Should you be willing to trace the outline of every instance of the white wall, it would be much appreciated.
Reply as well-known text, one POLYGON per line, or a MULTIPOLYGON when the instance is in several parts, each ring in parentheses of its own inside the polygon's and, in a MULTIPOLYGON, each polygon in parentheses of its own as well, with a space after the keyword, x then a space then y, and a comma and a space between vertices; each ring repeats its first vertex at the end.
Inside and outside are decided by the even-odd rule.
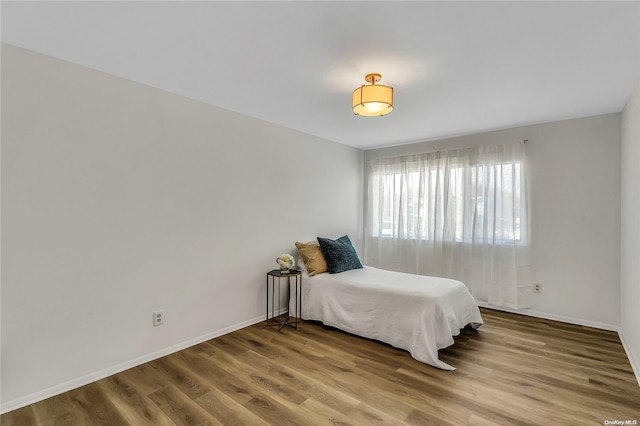
POLYGON ((636 375, 640 383, 640 316, 640 81, 629 99, 622 113, 622 200, 621 223, 621 289, 620 293, 621 303, 621 335, 636 375))
POLYGON ((620 179, 620 113, 600 116, 535 125, 467 136, 365 151, 365 160, 446 149, 508 143, 528 139, 525 146, 529 167, 532 283, 542 283, 542 294, 533 294, 532 308, 523 312, 576 323, 614 329, 619 325, 620 179))
POLYGON ((88 382, 176 349, 265 318, 266 271, 276 268, 275 258, 283 252, 295 252, 295 240, 310 240, 320 235, 336 238, 348 232, 358 249, 361 243, 362 181, 363 155, 361 151, 18 48, 2 44, 2 335, 2 412, 88 382), (165 326, 152 328, 153 310, 164 310, 165 326))

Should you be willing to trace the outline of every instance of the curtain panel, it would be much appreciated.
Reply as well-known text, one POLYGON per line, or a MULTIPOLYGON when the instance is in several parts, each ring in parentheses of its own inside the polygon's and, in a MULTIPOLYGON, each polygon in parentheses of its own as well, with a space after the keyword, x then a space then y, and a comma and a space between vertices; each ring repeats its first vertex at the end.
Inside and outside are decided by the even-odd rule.
POLYGON ((368 165, 368 195, 366 217, 364 259, 366 264, 384 269, 456 279, 465 283, 476 299, 492 305, 518 309, 530 306, 531 294, 527 209, 526 168, 524 142, 513 144, 444 151, 417 155, 373 160, 368 165))

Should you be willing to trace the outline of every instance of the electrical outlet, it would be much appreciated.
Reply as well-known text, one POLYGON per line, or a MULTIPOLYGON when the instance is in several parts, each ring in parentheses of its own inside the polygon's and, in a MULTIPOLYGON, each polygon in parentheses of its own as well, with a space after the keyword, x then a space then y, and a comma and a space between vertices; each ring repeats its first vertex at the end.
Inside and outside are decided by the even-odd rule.
POLYGON ((542 284, 538 283, 534 283, 536 284, 533 284, 533 292, 538 294, 542 293, 542 284))
POLYGON ((163 325, 163 312, 161 311, 154 311, 153 314, 153 326, 158 326, 163 325))

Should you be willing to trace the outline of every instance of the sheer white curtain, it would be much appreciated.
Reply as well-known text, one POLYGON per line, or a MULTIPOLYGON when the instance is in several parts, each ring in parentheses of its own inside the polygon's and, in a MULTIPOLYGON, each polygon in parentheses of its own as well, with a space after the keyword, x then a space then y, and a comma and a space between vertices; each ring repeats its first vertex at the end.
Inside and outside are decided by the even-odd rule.
POLYGON ((454 150, 402 157, 373 160, 368 165, 368 193, 364 256, 365 264, 385 269, 457 279, 465 283, 477 300, 494 305, 519 309, 530 305, 531 286, 529 274, 529 253, 524 142, 516 144, 454 150))

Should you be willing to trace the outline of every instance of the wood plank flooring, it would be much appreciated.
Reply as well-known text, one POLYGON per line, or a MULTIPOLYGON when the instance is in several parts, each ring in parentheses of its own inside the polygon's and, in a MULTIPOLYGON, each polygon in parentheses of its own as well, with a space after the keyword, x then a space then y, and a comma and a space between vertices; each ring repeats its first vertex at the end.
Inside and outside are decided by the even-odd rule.
POLYGON ((616 333, 490 310, 481 309, 485 324, 477 331, 465 329, 452 347, 439 352, 442 360, 458 368, 455 372, 442 371, 413 360, 408 353, 377 342, 350 335, 305 321, 297 331, 286 327, 280 332, 261 323, 240 330, 1 416, 1 425, 378 425, 604 425, 605 421, 640 422, 640 389, 616 333))

